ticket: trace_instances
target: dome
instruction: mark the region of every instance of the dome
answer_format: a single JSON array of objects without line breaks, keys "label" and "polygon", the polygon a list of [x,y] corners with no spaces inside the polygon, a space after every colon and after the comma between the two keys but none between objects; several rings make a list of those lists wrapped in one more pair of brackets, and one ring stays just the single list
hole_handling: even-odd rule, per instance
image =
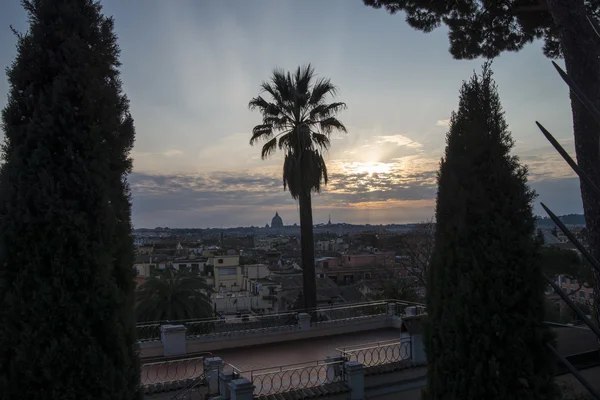
[{"label": "dome", "polygon": [[272,220],[271,224],[271,228],[283,228],[283,222],[281,218],[278,214],[278,212],[276,212],[276,213]]}]

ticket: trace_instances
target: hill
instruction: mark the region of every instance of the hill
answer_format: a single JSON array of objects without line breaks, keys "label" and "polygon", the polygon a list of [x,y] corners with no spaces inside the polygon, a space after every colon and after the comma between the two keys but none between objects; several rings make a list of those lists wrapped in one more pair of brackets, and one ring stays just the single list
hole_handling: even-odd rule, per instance
[{"label": "hill", "polygon": [[[569,214],[567,215],[559,216],[560,221],[567,225],[572,225],[585,226],[585,220],[584,215],[580,214]],[[536,219],[537,226],[541,228],[554,228],[555,226],[554,222],[548,217],[537,216]]]}]

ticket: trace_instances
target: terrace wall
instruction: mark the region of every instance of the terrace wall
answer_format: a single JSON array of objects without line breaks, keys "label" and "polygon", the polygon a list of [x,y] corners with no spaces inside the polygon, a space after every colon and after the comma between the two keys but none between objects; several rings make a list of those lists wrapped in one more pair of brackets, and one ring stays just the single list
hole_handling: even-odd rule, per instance
[{"label": "terrace wall", "polygon": [[[219,350],[298,340],[324,336],[333,336],[362,331],[374,330],[392,327],[399,327],[402,318],[392,315],[383,314],[359,318],[318,322],[308,326],[290,325],[267,328],[237,331],[211,336],[192,337],[187,339],[186,355],[204,352],[212,352]],[[161,340],[140,342],[140,358],[144,359],[164,356],[164,345]]]},{"label": "terrace wall", "polygon": [[[161,332],[167,326],[173,327],[184,325],[187,331],[181,333],[185,338],[185,351],[176,355],[182,356],[219,350],[314,338],[316,337],[342,335],[350,333],[388,328],[399,328],[402,321],[401,315],[409,304],[403,303],[380,301],[347,306],[324,308],[316,311],[314,321],[309,314],[292,312],[268,316],[253,316],[247,321],[233,320],[190,321],[165,325],[158,323],[138,326],[138,337],[148,338],[139,342],[140,356],[142,360],[155,359],[168,355],[175,355],[165,344],[165,340],[174,340],[174,336],[168,336]],[[183,340],[182,336],[177,341]]]}]

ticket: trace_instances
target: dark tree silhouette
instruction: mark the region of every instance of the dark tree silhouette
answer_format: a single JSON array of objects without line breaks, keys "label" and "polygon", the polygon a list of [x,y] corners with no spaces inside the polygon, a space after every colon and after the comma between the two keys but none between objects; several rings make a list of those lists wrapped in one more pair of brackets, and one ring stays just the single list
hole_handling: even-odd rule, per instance
[{"label": "dark tree silhouette", "polygon": [[103,17],[101,4],[91,0],[22,0],[29,18],[29,31],[18,35],[17,57],[8,69],[9,95],[2,117],[5,140],[2,146],[0,174],[0,321],[0,397],[8,399],[72,399],[125,400],[140,398],[140,375],[135,334],[133,249],[130,194],[126,179],[133,163],[129,155],[136,131],[119,75],[119,51],[112,18]]},{"label": "dark tree silhouette", "polygon": [[299,201],[303,282],[303,291],[306,309],[316,308],[316,283],[314,253],[314,244],[311,193],[320,191],[322,182],[326,184],[328,180],[327,170],[322,152],[330,148],[330,134],[334,131],[346,132],[346,128],[336,117],[337,113],[346,108],[346,104],[341,102],[327,103],[329,97],[336,94],[336,88],[329,79],[322,78],[316,79],[313,68],[309,65],[299,68],[292,74],[278,69],[274,70],[270,82],[266,82],[261,85],[262,90],[270,99],[259,96],[252,99],[249,104],[250,109],[257,110],[262,114],[263,120],[261,124],[254,127],[250,141],[251,146],[260,141],[265,141],[262,147],[261,156],[263,160],[273,154],[278,148],[284,152],[283,177],[284,188],[288,189],[293,198]]},{"label": "dark tree silhouette", "polygon": [[210,318],[214,316],[210,294],[213,290],[202,277],[185,270],[180,271],[173,268],[168,268],[148,278],[138,289],[136,295],[136,313],[138,322]]},{"label": "dark tree silhouette", "polygon": [[[405,12],[408,24],[416,29],[429,32],[443,24],[449,28],[450,51],[456,59],[473,59],[481,56],[491,58],[505,51],[518,51],[535,39],[544,39],[544,52],[549,58],[564,57],[567,73],[591,101],[596,108],[600,110],[600,72],[599,39],[588,19],[597,21],[600,16],[600,0],[517,0],[495,1],[471,0],[456,1],[436,0],[363,0],[365,5],[377,8],[385,8],[389,13]],[[598,141],[598,132],[600,128],[592,115],[577,98],[571,91],[571,102],[577,163],[596,186],[600,188],[600,157]],[[600,259],[600,204],[588,187],[582,185],[581,190],[586,224],[589,231],[590,250],[596,259]],[[594,293],[594,302],[600,305],[600,274],[595,274]],[[600,312],[596,311],[596,322],[600,324]]]},{"label": "dark tree silhouette", "polygon": [[510,152],[513,142],[505,121],[489,64],[485,64],[481,76],[476,75],[462,86],[458,111],[452,115],[445,154],[440,166],[436,215],[435,247],[428,275],[426,343],[428,363],[428,381],[425,399],[552,399],[555,393],[554,378],[555,357],[546,346],[554,341],[549,327],[544,324],[545,284],[542,275],[538,241],[535,237],[535,221],[532,211],[532,201],[535,195],[527,186],[527,171]]}]

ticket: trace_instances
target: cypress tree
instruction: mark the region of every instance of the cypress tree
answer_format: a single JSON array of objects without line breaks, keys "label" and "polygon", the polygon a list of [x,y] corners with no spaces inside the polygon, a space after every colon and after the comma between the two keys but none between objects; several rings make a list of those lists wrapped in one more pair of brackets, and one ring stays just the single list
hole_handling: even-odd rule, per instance
[{"label": "cypress tree", "polygon": [[554,341],[552,333],[544,323],[544,285],[539,258],[539,244],[535,237],[535,219],[532,212],[532,204],[535,194],[527,185],[527,170],[510,151],[514,144],[504,117],[490,65],[486,63],[480,76],[475,75],[461,87],[458,111],[452,115],[445,154],[440,164],[436,213],[436,242],[431,266],[428,272],[428,321],[426,331],[426,344],[428,364],[428,382],[424,397],[428,399],[552,399],[556,390],[553,383],[556,360],[546,346]]},{"label": "cypress tree", "polygon": [[[600,109],[600,58],[598,54],[598,36],[595,28],[589,21],[600,22],[600,0],[514,0],[506,1],[472,0],[449,1],[445,0],[363,0],[365,5],[376,8],[383,8],[392,14],[404,15],[408,24],[415,29],[425,32],[430,32],[443,25],[447,28],[451,55],[457,59],[494,58],[505,52],[519,51],[534,40],[543,41],[543,51],[546,56],[553,58],[563,57],[566,70],[569,76],[591,102],[596,109]],[[570,93],[575,151],[578,165],[596,186],[600,186],[600,147],[598,141],[598,122],[572,89]],[[600,203],[588,185],[581,185],[581,195],[586,225],[589,232],[589,248],[596,259],[600,259]],[[600,304],[600,274],[594,274],[594,304]],[[600,308],[593,313],[596,323],[600,326]],[[557,76],[557,85],[563,84]]]},{"label": "cypress tree", "polygon": [[17,57],[7,71],[9,86],[8,102],[1,115],[5,138],[2,148],[0,174],[0,332],[0,399],[138,399],[140,377],[133,312],[134,276],[130,192],[125,178],[133,166],[129,154],[134,142],[134,127],[127,98],[122,91],[119,73],[119,53],[112,18],[104,17],[100,4],[92,0],[23,0],[31,25],[26,33],[17,35]]}]

